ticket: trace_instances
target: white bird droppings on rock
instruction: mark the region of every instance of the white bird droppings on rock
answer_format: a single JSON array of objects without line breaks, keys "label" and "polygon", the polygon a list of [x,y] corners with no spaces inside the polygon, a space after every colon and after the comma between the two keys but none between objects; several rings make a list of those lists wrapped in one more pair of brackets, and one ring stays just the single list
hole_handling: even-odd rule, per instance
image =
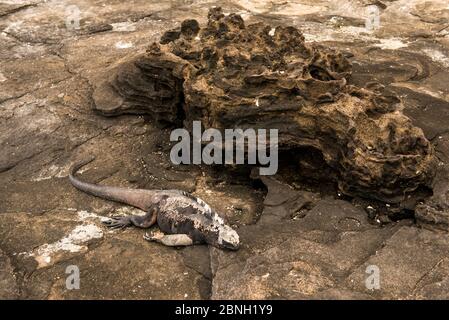
[{"label": "white bird droppings on rock", "polygon": [[445,55],[445,54],[438,50],[430,49],[423,49],[422,51],[433,61],[439,63],[445,67],[449,68],[449,57]]},{"label": "white bird droppings on rock", "polygon": [[100,219],[106,218],[94,213],[89,212],[84,210],[80,210],[82,211],[77,212],[78,218],[80,221],[84,221],[88,219]]},{"label": "white bird droppings on rock", "polygon": [[123,49],[132,48],[133,46],[133,44],[129,42],[126,42],[120,41],[116,43],[115,46],[118,49]]},{"label": "white bird droppings on rock", "polygon": [[395,50],[400,48],[407,47],[408,45],[400,40],[401,39],[392,38],[388,38],[390,39],[379,39],[379,42],[381,43],[375,44],[373,45],[382,49],[384,49]]},{"label": "white bird droppings on rock", "polygon": [[136,30],[136,28],[135,23],[133,23],[126,21],[128,22],[124,22],[112,23],[111,25],[113,29],[112,30],[112,31],[117,32],[132,32]]},{"label": "white bird droppings on rock", "polygon": [[103,233],[101,229],[95,225],[92,224],[82,225],[77,226],[65,237],[53,243],[42,245],[27,255],[34,257],[38,264],[38,268],[42,268],[50,265],[53,260],[53,264],[57,259],[51,259],[55,257],[62,251],[74,253],[87,249],[85,245],[88,242],[93,239],[98,239],[103,237]]}]

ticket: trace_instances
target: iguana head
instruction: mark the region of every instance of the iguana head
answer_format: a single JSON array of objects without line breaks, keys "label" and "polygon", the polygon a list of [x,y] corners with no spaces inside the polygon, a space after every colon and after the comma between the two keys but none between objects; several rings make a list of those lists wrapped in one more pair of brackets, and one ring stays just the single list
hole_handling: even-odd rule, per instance
[{"label": "iguana head", "polygon": [[224,248],[232,250],[238,250],[240,246],[239,236],[236,231],[229,226],[227,225],[221,225],[219,229],[218,235],[217,244],[220,248]]}]

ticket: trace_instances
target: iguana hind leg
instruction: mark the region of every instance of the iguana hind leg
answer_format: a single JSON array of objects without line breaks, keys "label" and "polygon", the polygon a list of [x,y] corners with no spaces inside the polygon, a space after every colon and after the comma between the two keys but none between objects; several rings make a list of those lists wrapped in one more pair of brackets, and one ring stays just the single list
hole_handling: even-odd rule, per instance
[{"label": "iguana hind leg", "polygon": [[157,220],[158,209],[156,205],[152,205],[146,214],[142,216],[138,215],[125,216],[113,217],[108,220],[103,222],[106,226],[115,229],[120,228],[124,228],[133,225],[140,228],[148,228],[155,224]]},{"label": "iguana hind leg", "polygon": [[169,234],[167,235],[159,231],[158,233],[153,232],[149,233],[145,233],[144,238],[145,240],[150,241],[154,241],[162,244],[168,246],[189,246],[193,244],[193,241],[188,235],[184,234]]}]

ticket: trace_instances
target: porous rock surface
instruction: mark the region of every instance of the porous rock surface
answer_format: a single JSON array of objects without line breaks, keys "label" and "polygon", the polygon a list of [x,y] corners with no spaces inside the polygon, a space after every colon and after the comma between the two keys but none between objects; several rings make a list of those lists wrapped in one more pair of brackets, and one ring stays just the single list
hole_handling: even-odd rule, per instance
[{"label": "porous rock surface", "polygon": [[241,16],[236,14],[224,15],[220,7],[209,10],[207,24],[201,28],[198,22],[192,19],[184,20],[179,28],[168,31],[161,38],[161,45],[153,43],[146,52],[118,66],[107,81],[102,82],[94,93],[95,109],[106,115],[125,113],[149,113],[157,119],[168,121],[183,120],[187,127],[195,120],[201,120],[205,128],[279,129],[279,149],[292,149],[300,147],[313,147],[321,152],[326,163],[336,171],[339,190],[344,194],[368,197],[392,203],[399,203],[420,187],[430,187],[436,165],[433,149],[420,128],[416,127],[402,112],[403,107],[399,98],[379,84],[370,83],[363,89],[347,84],[351,73],[351,63],[339,52],[322,46],[305,43],[304,37],[297,28],[280,26],[274,28],[262,22],[246,26]]}]

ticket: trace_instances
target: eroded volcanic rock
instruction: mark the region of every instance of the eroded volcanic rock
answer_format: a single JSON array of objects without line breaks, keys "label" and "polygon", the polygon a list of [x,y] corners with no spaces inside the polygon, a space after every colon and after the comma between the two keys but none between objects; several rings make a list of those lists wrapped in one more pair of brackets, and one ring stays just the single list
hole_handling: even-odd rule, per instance
[{"label": "eroded volcanic rock", "polygon": [[151,58],[147,55],[140,55],[130,61],[123,62],[116,71],[112,73],[110,79],[101,83],[96,89],[93,94],[96,110],[105,115],[110,116],[128,113],[129,114],[139,114],[150,113],[155,119],[166,121],[173,123],[178,119],[183,118],[179,114],[180,108],[182,101],[183,68],[190,63],[172,54],[156,52],[157,49],[153,49],[151,57],[158,58]]},{"label": "eroded volcanic rock", "polygon": [[364,89],[346,84],[351,72],[351,63],[340,53],[321,46],[306,43],[300,31],[293,27],[271,27],[263,23],[245,26],[243,19],[237,14],[224,15],[219,7],[210,10],[207,25],[201,28],[196,20],[185,20],[179,29],[171,30],[163,35],[159,44],[153,43],[146,53],[133,57],[114,70],[109,78],[98,86],[94,93],[95,109],[108,116],[123,113],[148,113],[160,120],[172,122],[183,119],[187,128],[192,120],[201,120],[205,128],[262,128],[279,130],[279,148],[283,150],[309,146],[320,151],[325,161],[337,173],[339,190],[346,194],[373,198],[392,203],[400,202],[422,186],[430,186],[434,173],[434,151],[420,128],[415,127],[403,113],[401,101],[394,95],[375,84],[368,84]]}]

